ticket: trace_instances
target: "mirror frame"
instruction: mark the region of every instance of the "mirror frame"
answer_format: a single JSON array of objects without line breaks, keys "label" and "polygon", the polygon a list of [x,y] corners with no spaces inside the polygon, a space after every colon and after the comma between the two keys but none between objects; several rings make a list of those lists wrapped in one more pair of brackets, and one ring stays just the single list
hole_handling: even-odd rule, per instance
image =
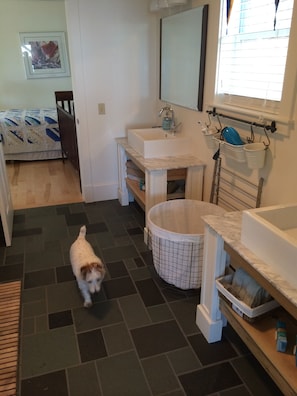
[{"label": "mirror frame", "polygon": [[[162,40],[163,22],[164,18],[170,18],[170,16],[165,17],[160,19],[160,70],[159,81],[159,100],[163,101],[184,107],[189,108],[193,110],[203,111],[204,85],[205,74],[206,54],[207,35],[208,19],[208,5],[204,5],[200,7],[202,11],[201,31],[200,54],[200,61],[197,67],[197,73],[199,69],[197,92],[197,107],[193,108],[186,105],[182,103],[171,101],[167,98],[162,98]],[[188,12],[196,8],[192,8],[184,12]],[[172,42],[174,43],[175,38],[172,36]],[[174,14],[173,17],[175,17],[180,14]]]}]

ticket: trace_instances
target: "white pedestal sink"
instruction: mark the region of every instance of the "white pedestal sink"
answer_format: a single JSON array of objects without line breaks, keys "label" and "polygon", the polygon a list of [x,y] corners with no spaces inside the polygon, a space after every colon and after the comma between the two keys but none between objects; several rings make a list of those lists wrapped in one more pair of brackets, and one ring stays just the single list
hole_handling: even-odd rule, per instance
[{"label": "white pedestal sink", "polygon": [[183,155],[192,153],[191,139],[187,137],[183,137],[178,135],[174,135],[171,131],[165,131],[161,128],[145,128],[141,129],[128,129],[128,144],[137,152],[145,158],[158,158],[172,156]]},{"label": "white pedestal sink", "polygon": [[270,266],[274,272],[278,274],[292,285],[297,288],[297,203],[295,204],[279,205],[243,211],[242,222],[242,227],[241,242],[262,260]]}]

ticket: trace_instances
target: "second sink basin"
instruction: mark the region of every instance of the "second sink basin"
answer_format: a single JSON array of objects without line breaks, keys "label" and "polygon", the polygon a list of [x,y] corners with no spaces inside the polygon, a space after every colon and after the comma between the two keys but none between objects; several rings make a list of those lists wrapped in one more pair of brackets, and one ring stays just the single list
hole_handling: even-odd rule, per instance
[{"label": "second sink basin", "polygon": [[296,204],[280,205],[248,210],[243,211],[242,222],[242,227],[241,242],[262,260],[269,265],[272,269],[295,287],[297,286],[297,202]]},{"label": "second sink basin", "polygon": [[145,158],[157,158],[171,156],[175,156],[187,154],[191,154],[191,139],[186,137],[182,137],[177,135],[173,135],[170,131],[165,131],[161,128],[145,128],[141,129],[128,129],[128,144],[136,151]]}]

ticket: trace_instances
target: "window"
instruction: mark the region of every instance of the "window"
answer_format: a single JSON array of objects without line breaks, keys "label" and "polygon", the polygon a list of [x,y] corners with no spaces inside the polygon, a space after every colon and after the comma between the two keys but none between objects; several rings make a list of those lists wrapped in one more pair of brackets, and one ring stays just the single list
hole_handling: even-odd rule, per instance
[{"label": "window", "polygon": [[228,1],[228,5],[233,3],[229,10],[229,19],[227,9],[227,0],[222,0],[221,21],[216,88],[216,102],[220,104],[226,104],[247,109],[261,110],[266,113],[281,114],[284,83],[287,71],[287,58],[294,0],[282,0],[278,1],[268,0],[240,0]]}]

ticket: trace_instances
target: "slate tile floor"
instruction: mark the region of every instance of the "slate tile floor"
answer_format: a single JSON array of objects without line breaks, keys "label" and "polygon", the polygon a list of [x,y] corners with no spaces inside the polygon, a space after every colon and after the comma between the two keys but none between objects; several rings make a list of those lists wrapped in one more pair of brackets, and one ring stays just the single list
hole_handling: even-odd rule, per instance
[{"label": "slate tile floor", "polygon": [[[134,204],[122,208],[116,200],[91,204],[75,204],[15,211],[13,244],[11,248],[0,247],[0,282],[23,278],[21,332],[19,366],[19,396],[142,396],[163,395],[173,396],[190,395],[242,396],[251,395],[282,395],[277,388],[229,326],[225,327],[222,342],[208,344],[195,324],[195,312],[199,297],[199,291],[181,291],[163,282],[154,271],[151,254],[143,242],[143,212]],[[101,292],[94,297],[94,306],[88,310],[82,307],[82,301],[71,271],[68,255],[69,248],[82,224],[87,224],[88,238],[107,267],[107,275]]]}]

